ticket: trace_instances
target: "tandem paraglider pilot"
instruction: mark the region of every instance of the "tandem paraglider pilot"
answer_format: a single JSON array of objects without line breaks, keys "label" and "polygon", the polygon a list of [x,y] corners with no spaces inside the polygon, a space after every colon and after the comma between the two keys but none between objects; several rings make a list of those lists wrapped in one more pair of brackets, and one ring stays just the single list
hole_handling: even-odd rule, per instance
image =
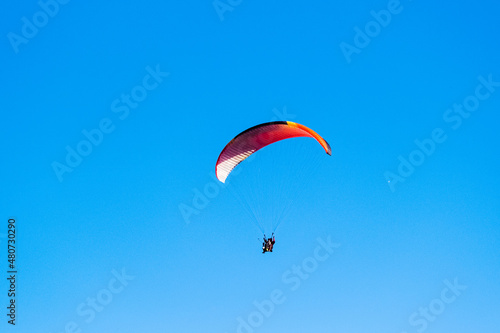
[{"label": "tandem paraglider pilot", "polygon": [[[247,129],[235,136],[222,150],[217,160],[215,169],[215,175],[220,182],[225,183],[234,168],[254,153],[267,146],[286,139],[305,137],[313,138],[320,144],[327,154],[331,156],[331,148],[327,141],[314,131],[303,125],[289,121],[274,121],[257,125]],[[273,226],[265,229],[261,224],[260,214],[256,213],[252,204],[246,201],[245,196],[238,197],[241,202],[252,213],[252,217],[263,234],[265,230],[273,230],[272,238],[268,238],[264,235],[262,247],[263,253],[272,252],[275,241],[274,233],[281,221],[272,219]]]},{"label": "tandem paraglider pilot", "polygon": [[268,252],[272,252],[273,251],[273,247],[275,243],[275,241],[274,232],[272,235],[272,238],[266,238],[265,233],[264,236],[263,241],[263,245],[262,247],[263,251],[262,253]]}]

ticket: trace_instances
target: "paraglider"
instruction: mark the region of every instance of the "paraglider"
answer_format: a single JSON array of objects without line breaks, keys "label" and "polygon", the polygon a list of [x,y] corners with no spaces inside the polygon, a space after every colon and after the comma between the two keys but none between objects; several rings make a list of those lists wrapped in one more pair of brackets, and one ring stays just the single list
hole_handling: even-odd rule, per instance
[{"label": "paraglider", "polygon": [[[235,167],[256,152],[261,149],[276,142],[291,138],[304,137],[309,137],[315,139],[322,147],[328,155],[331,155],[331,147],[323,138],[311,129],[303,125],[288,121],[275,121],[254,126],[242,132],[232,139],[224,148],[217,159],[216,166],[216,178],[224,184]],[[263,253],[272,252],[275,243],[274,228],[272,238],[266,238],[265,233],[262,247]],[[244,202],[243,203],[248,205],[248,203]],[[254,214],[256,220],[258,219]]]}]

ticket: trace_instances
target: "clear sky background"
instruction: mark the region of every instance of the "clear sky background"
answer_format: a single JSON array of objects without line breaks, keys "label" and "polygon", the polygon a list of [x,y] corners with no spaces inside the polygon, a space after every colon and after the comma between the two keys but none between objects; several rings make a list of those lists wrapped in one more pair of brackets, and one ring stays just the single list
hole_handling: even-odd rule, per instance
[{"label": "clear sky background", "polygon": [[[1,14],[1,177],[0,272],[1,332],[72,332],[340,332],[498,332],[500,328],[500,219],[498,125],[500,120],[499,5],[494,1],[464,1],[441,4],[422,0],[321,2],[220,0],[215,8],[212,1],[161,1],[106,3],[99,1],[57,3],[43,0],[4,4]],[[258,238],[263,237],[227,188],[218,186],[213,176],[217,156],[229,139],[250,126],[277,119],[292,120],[312,128],[332,144],[332,158],[307,139],[296,139],[295,160],[286,154],[283,161],[314,159],[320,163],[304,178],[300,168],[275,176],[276,183],[296,182],[301,190],[288,218],[278,227],[274,253],[262,255]],[[16,218],[17,234],[16,328],[7,323],[7,219]],[[268,169],[274,165],[263,156],[250,163]],[[336,244],[326,250],[320,242]],[[83,133],[93,133],[93,144]],[[420,149],[415,141],[427,143]]]}]

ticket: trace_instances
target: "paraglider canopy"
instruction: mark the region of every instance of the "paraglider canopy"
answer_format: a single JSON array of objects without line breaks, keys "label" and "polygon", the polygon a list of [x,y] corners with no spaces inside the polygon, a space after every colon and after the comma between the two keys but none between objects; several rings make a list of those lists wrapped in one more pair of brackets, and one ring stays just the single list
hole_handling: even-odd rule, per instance
[{"label": "paraglider canopy", "polygon": [[239,134],[228,143],[219,155],[216,165],[216,176],[223,184],[231,172],[236,166],[258,150],[272,143],[286,139],[297,137],[310,137],[315,139],[324,149],[327,154],[331,156],[331,149],[329,144],[324,139],[311,129],[303,125],[297,123],[286,121],[275,121],[261,124],[250,128]]}]

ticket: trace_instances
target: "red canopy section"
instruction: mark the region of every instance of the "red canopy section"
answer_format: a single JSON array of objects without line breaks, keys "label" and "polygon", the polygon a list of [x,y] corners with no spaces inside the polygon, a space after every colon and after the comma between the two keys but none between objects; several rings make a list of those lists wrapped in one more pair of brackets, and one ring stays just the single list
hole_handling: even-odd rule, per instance
[{"label": "red canopy section", "polygon": [[248,129],[239,134],[227,144],[220,154],[216,164],[216,175],[219,180],[224,183],[227,177],[236,166],[255,152],[264,147],[275,142],[290,138],[299,137],[310,137],[316,139],[324,149],[327,154],[331,156],[331,149],[329,145],[324,139],[311,129],[303,125],[297,123],[285,121],[277,121],[258,125]]}]

